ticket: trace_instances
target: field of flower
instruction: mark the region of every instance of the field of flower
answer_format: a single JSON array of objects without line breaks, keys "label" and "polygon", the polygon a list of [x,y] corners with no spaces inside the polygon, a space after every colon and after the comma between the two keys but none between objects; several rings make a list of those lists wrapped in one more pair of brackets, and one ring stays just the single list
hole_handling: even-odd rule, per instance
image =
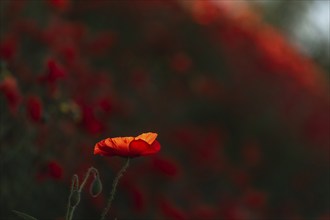
[{"label": "field of flower", "polygon": [[[0,66],[0,161],[1,167],[0,190],[0,220],[21,219],[13,210],[25,213],[41,220],[68,220],[66,215],[73,174],[73,187],[82,182],[88,169],[93,166],[99,172],[91,171],[72,219],[99,219],[110,195],[114,178],[127,161],[126,157],[132,157],[126,171],[119,181],[107,219],[222,220],[330,220],[330,204],[330,93],[329,74],[290,44],[280,31],[263,21],[257,13],[247,8],[233,9],[226,4],[217,4],[207,0],[171,1],[39,0],[1,0]],[[149,131],[159,135],[142,136],[143,140],[119,139],[121,143],[103,142],[94,156],[94,145],[107,138],[136,137]],[[89,187],[95,178],[102,183],[102,192],[93,193]],[[105,145],[121,149],[103,149]]]}]

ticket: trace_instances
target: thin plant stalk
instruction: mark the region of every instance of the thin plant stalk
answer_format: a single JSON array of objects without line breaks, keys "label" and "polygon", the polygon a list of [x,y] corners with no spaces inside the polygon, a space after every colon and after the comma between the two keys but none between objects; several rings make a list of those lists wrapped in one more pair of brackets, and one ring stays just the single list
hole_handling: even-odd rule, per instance
[{"label": "thin plant stalk", "polygon": [[68,198],[67,208],[66,217],[65,219],[67,220],[71,220],[72,218],[73,213],[74,209],[71,205],[71,199],[72,195],[75,190],[78,190],[79,182],[78,176],[75,174],[74,176],[73,174],[72,181],[70,190],[70,194]]},{"label": "thin plant stalk", "polygon": [[[87,181],[87,180],[92,172],[94,176],[94,178],[99,175],[98,171],[94,167],[90,167],[87,172],[82,183],[81,184],[79,188],[79,180],[77,175],[75,174],[72,179],[71,189],[68,201],[67,211],[66,216],[66,220],[72,220],[73,214],[76,208],[80,201],[80,196],[81,192]],[[77,198],[72,198],[75,197]],[[72,201],[75,200],[77,201]]]},{"label": "thin plant stalk", "polygon": [[130,159],[128,157],[127,160],[125,164],[117,174],[117,175],[114,180],[112,185],[112,189],[106,206],[101,215],[101,220],[104,220],[111,207],[111,205],[115,195],[117,186],[121,177],[122,177],[124,173],[127,169],[128,168]]}]

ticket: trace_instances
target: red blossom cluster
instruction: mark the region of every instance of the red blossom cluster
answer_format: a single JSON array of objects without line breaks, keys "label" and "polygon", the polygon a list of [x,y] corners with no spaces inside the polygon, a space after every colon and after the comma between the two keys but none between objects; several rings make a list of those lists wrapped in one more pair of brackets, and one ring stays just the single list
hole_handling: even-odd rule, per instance
[{"label": "red blossom cluster", "polygon": [[[234,12],[232,3],[214,3],[217,1],[125,1],[61,0],[31,1],[15,0],[0,3],[4,9],[0,19],[6,19],[0,35],[0,47],[1,161],[5,170],[0,181],[1,207],[7,210],[1,215],[9,219],[9,210],[21,207],[40,219],[64,217],[60,204],[66,201],[72,173],[82,176],[89,166],[97,167],[105,190],[110,190],[111,182],[117,170],[122,166],[123,159],[114,157],[99,157],[94,155],[130,157],[134,158],[119,187],[110,215],[123,219],[215,219],[238,220],[263,219],[326,219],[329,215],[329,169],[330,122],[329,109],[330,105],[329,82],[324,72],[309,58],[302,55],[274,28],[264,23],[258,15],[247,7],[241,7]],[[95,219],[106,203],[107,194],[82,201],[84,207],[77,213],[77,217]],[[20,198],[31,198],[30,204]],[[47,187],[55,179],[54,183],[51,190]],[[144,159],[134,157],[150,155]],[[27,190],[21,184],[26,181]],[[156,132],[139,135],[147,131]],[[107,138],[123,136],[127,138]]]}]

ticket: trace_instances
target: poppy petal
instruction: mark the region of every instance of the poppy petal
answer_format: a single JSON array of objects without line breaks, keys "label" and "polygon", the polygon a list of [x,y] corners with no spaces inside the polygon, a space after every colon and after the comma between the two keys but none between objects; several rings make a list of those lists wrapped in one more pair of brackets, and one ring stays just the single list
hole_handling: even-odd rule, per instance
[{"label": "poppy petal", "polygon": [[136,137],[135,140],[139,140],[140,139],[146,142],[150,145],[155,141],[158,135],[157,133],[147,132],[149,133],[144,133]]},{"label": "poppy petal", "polygon": [[101,154],[102,156],[102,149],[101,151],[100,146],[104,146],[105,145],[104,142],[106,140],[101,140],[103,141],[99,141],[99,142],[95,144],[94,150],[94,154]]},{"label": "poppy petal", "polygon": [[139,156],[143,155],[143,152],[147,151],[150,146],[148,143],[143,140],[139,139],[137,140],[133,140],[129,145],[129,151],[132,157],[133,156]]},{"label": "poppy petal", "polygon": [[130,152],[132,155],[141,156],[149,155],[157,153],[160,149],[160,145],[158,141],[155,140],[152,145],[150,145],[146,142],[140,139],[139,140],[135,140],[130,143],[129,148]]},{"label": "poppy petal", "polygon": [[128,147],[131,141],[135,139],[132,137],[117,137],[115,138],[109,138],[105,140],[105,142],[109,147],[120,150],[126,149],[128,152]]},{"label": "poppy petal", "polygon": [[108,138],[99,142],[95,145],[94,154],[99,154],[103,156],[117,156],[115,155],[122,156],[127,156],[129,153],[128,144],[135,138],[131,137],[117,137],[115,138]]},{"label": "poppy petal", "polygon": [[161,148],[160,144],[156,139],[149,148],[140,155],[149,155],[157,153]]},{"label": "poppy petal", "polygon": [[135,157],[154,154],[158,152],[161,148],[159,142],[155,140],[158,134],[150,132],[148,133],[144,133],[136,137],[137,138],[131,137],[122,137],[108,138],[98,142],[95,146],[94,150],[94,154],[98,154],[104,156],[114,156],[131,157]]}]

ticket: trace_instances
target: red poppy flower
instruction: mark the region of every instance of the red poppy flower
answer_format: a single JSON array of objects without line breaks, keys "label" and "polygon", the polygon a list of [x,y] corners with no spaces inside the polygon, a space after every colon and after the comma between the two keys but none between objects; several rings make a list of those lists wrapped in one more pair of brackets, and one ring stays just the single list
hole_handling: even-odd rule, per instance
[{"label": "red poppy flower", "polygon": [[158,134],[150,132],[148,133],[144,133],[136,137],[122,137],[108,138],[101,141],[96,144],[94,150],[94,154],[99,154],[103,156],[110,156],[133,157],[144,156],[154,154],[158,152],[161,148],[159,143],[156,139]]}]

